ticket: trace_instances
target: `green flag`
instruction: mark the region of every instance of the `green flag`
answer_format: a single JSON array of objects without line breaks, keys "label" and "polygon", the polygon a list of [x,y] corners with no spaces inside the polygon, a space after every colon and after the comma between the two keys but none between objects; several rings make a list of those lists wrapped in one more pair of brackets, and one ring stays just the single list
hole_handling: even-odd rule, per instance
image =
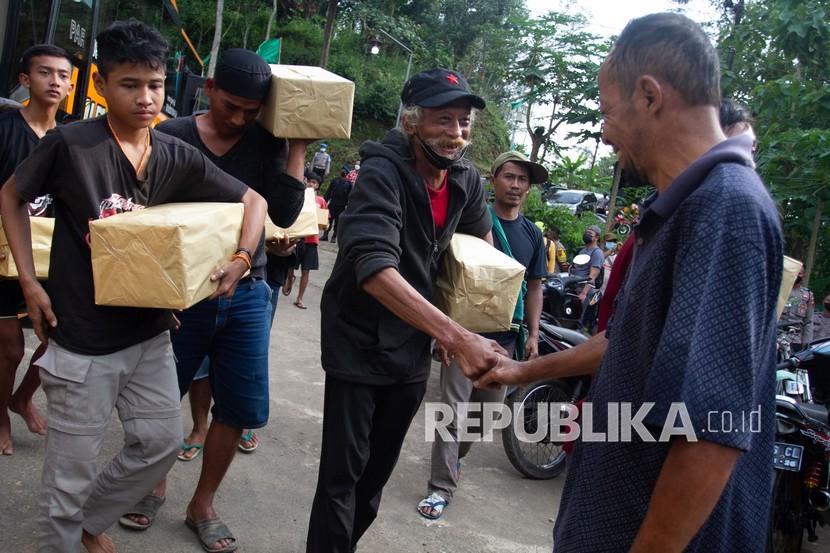
[{"label": "green flag", "polygon": [[281,47],[281,38],[275,38],[264,41],[258,48],[256,53],[261,56],[264,60],[270,64],[278,64],[280,59]]}]

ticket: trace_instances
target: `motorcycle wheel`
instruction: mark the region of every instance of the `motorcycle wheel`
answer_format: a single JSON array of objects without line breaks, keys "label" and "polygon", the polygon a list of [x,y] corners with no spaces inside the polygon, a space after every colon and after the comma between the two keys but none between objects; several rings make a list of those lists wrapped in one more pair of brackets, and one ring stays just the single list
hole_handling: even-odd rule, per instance
[{"label": "motorcycle wheel", "polygon": [[[556,381],[542,381],[517,389],[504,400],[511,413],[511,425],[501,431],[504,448],[509,461],[516,470],[528,478],[540,480],[555,478],[565,469],[566,455],[561,443],[551,441],[549,433],[538,442],[526,442],[519,439],[515,432],[515,424],[523,424],[525,432],[532,435],[537,430],[538,403],[567,403],[571,398]],[[521,417],[521,423],[517,422],[517,417]]]},{"label": "motorcycle wheel", "polygon": [[767,547],[767,553],[797,553],[801,551],[804,533],[802,508],[801,485],[800,473],[783,471],[776,471],[771,511],[771,515]]}]

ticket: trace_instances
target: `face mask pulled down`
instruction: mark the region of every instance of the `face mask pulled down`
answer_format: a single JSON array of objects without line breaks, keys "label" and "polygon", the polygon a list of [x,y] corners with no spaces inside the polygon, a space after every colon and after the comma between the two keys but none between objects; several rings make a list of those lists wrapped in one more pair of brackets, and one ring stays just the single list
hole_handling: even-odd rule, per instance
[{"label": "face mask pulled down", "polygon": [[[466,151],[471,142],[462,138],[450,139],[438,139],[425,140],[418,135],[420,149],[430,164],[440,170],[446,170],[454,163],[464,157]],[[449,158],[439,155],[434,148],[456,148],[459,150],[457,155],[453,158]]]}]

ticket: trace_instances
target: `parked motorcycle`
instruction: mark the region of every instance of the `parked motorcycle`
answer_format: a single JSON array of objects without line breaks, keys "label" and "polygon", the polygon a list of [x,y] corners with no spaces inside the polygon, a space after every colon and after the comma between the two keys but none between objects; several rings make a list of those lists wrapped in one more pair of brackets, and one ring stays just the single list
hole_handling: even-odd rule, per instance
[{"label": "parked motorcycle", "polygon": [[[556,439],[556,430],[547,425],[547,429],[542,437],[534,441],[526,441],[516,433],[516,424],[523,430],[524,437],[536,435],[540,424],[547,424],[550,404],[561,404],[563,409],[573,408],[587,393],[590,376],[538,381],[526,386],[508,388],[505,403],[511,414],[511,425],[502,431],[502,442],[509,461],[524,476],[534,479],[550,479],[560,474],[565,467],[566,455],[562,442]],[[555,325],[549,313],[543,313],[539,331],[539,356],[574,347],[588,339],[583,333]]]},{"label": "parked motorcycle", "polygon": [[[543,313],[547,315],[553,320],[555,325],[569,329],[594,329],[599,311],[599,303],[603,294],[599,288],[593,288],[588,293],[587,312],[583,317],[583,300],[578,297],[584,285],[589,279],[588,277],[574,275],[570,273],[551,273],[545,280],[543,287]],[[588,255],[575,256],[573,266],[591,262]],[[579,257],[586,258],[580,264]]]},{"label": "parked motorcycle", "polygon": [[801,550],[805,530],[809,542],[817,541],[816,528],[830,523],[830,423],[827,404],[814,402],[814,398],[825,400],[828,396],[827,384],[830,377],[830,339],[814,344],[777,365],[776,432],[773,462],[775,477],[768,544],[768,553],[796,553]]}]

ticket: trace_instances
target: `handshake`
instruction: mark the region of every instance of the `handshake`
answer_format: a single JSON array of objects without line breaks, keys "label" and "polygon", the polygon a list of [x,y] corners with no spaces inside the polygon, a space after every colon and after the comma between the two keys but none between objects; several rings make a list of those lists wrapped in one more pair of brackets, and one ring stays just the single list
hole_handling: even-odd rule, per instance
[{"label": "handshake", "polygon": [[464,375],[474,382],[476,388],[498,388],[502,385],[512,384],[521,382],[522,364],[512,359],[504,348],[495,341],[462,329],[457,336],[446,339],[438,339],[436,348],[443,364],[448,365],[451,360],[456,362]]}]

